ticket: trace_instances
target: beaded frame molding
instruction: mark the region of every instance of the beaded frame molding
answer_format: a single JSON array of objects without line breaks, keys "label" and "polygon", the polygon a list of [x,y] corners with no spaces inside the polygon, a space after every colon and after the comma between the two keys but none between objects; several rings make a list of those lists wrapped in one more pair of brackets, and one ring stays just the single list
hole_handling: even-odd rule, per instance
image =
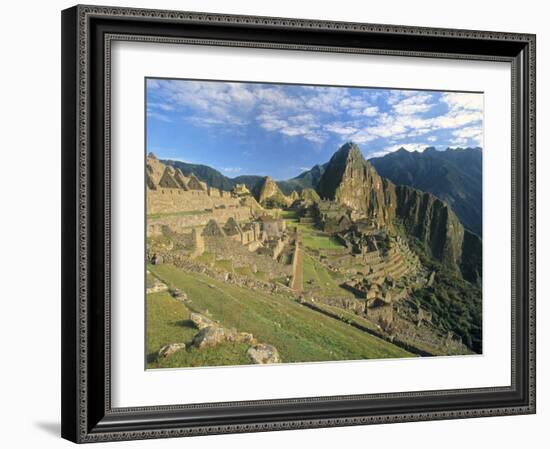
[{"label": "beaded frame molding", "polygon": [[[535,413],[535,35],[524,34],[264,17],[77,5],[62,12],[62,436],[77,443],[339,426]],[[511,386],[503,387],[306,398],[130,408],[113,408],[111,404],[110,301],[110,85],[111,43],[118,40],[178,44],[233,46],[256,48],[407,56],[433,58],[502,61],[511,64],[512,115],[511,119],[512,151],[512,323]]]}]

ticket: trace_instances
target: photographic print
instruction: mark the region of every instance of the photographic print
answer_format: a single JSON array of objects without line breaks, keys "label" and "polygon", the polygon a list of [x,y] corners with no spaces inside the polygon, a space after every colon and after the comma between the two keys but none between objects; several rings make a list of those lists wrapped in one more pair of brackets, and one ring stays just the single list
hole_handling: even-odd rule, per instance
[{"label": "photographic print", "polygon": [[483,93],[415,90],[383,87],[361,87],[147,78],[145,82],[146,312],[146,369],[364,360],[369,359],[471,355],[482,354],[482,191]]}]

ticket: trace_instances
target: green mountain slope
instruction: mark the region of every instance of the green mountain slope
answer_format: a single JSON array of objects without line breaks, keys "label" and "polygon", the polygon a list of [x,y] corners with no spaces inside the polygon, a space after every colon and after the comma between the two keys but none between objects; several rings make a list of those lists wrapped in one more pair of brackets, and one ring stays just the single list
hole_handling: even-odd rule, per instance
[{"label": "green mountain slope", "polygon": [[[209,185],[216,188],[228,191],[234,187],[235,181],[225,176],[217,170],[205,165],[197,164],[192,164],[180,161],[170,160],[161,160],[162,163],[178,168],[182,171],[185,176],[189,176],[192,172],[197,176],[199,180],[206,182]],[[261,180],[261,177],[257,178]]]},{"label": "green mountain slope", "polygon": [[433,148],[428,148],[423,152],[411,152],[401,149],[382,157],[369,159],[369,161],[381,176],[389,179],[395,184],[407,185],[433,194],[446,202],[457,215],[464,226],[478,235],[482,236],[482,151],[478,148],[472,148],[438,151]]}]

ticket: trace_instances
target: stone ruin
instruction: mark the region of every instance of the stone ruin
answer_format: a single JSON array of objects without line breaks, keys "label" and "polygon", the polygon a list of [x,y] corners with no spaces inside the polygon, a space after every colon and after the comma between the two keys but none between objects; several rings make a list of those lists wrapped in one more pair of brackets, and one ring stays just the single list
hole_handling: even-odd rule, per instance
[{"label": "stone ruin", "polygon": [[[372,319],[387,326],[393,322],[393,310],[396,303],[410,296],[410,289],[417,285],[423,285],[426,281],[422,272],[422,268],[419,258],[409,247],[407,241],[387,227],[382,228],[379,222],[344,205],[323,199],[311,207],[300,209],[300,223],[316,223],[319,228],[332,236],[345,246],[346,250],[325,250],[320,259],[331,269],[347,273],[348,278],[340,285],[364,301],[364,313]],[[350,267],[355,267],[351,272]]]},{"label": "stone ruin", "polygon": [[224,224],[230,217],[240,223],[252,220],[260,207],[250,196],[239,197],[230,192],[221,190],[213,187],[200,180],[192,173],[186,177],[179,169],[164,164],[151,154],[146,159],[146,197],[147,219],[147,236],[163,236],[163,227],[168,226],[172,232],[181,233],[187,233],[192,228],[202,228],[212,219]]},{"label": "stone ruin", "polygon": [[146,158],[146,172],[147,214],[152,215],[210,210],[221,208],[236,208],[240,207],[239,199],[229,191],[224,191],[213,187],[198,179],[196,175],[192,173],[187,176],[178,168],[164,164],[151,154]]},{"label": "stone ruin", "polygon": [[216,189],[201,181],[193,174],[186,176],[178,169],[163,164],[150,154],[147,159],[147,236],[152,239],[149,244],[150,253],[160,253],[160,261],[167,251],[173,251],[191,258],[195,258],[207,252],[220,259],[231,259],[238,266],[260,266],[265,270],[278,276],[286,276],[290,267],[279,267],[279,260],[288,265],[289,258],[285,254],[291,251],[291,247],[294,243],[286,231],[284,220],[270,216],[253,198],[244,184],[237,185],[232,192],[226,192]]}]

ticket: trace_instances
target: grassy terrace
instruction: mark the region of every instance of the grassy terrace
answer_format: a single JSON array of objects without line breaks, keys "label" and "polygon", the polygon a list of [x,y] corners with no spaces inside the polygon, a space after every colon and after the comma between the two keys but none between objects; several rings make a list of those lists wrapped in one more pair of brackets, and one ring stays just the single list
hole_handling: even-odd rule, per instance
[{"label": "grassy terrace", "polygon": [[288,226],[298,228],[302,234],[302,240],[305,247],[313,250],[334,249],[339,249],[344,247],[336,239],[323,233],[323,232],[315,228],[314,225],[307,223],[300,223],[295,211],[287,210],[281,212],[282,219],[284,218]]},{"label": "grassy terrace", "polygon": [[303,261],[303,287],[305,292],[310,291],[314,293],[322,294],[324,296],[353,297],[353,294],[347,290],[339,286],[341,280],[337,278],[337,275],[326,268],[320,263],[309,255],[304,254]]},{"label": "grassy terrace", "polygon": [[196,258],[196,260],[203,263],[221,270],[229,272],[234,272],[238,274],[252,278],[256,278],[260,280],[266,280],[269,278],[266,272],[259,271],[253,272],[251,267],[247,266],[241,267],[235,267],[232,261],[227,259],[216,260],[214,253],[205,252]]},{"label": "grassy terrace", "polygon": [[[352,297],[353,295],[348,291],[338,285],[343,281],[337,275],[326,268],[320,263],[306,253],[303,257],[303,287],[305,292],[309,291],[326,296],[343,296]],[[336,250],[344,248],[337,240],[315,228],[313,224],[305,223],[300,223],[295,211],[291,211],[287,210],[282,212],[282,216],[286,221],[288,226],[298,228],[301,232],[303,244],[306,249],[313,250]]]},{"label": "grassy terrace", "polygon": [[246,354],[248,346],[238,343],[224,343],[213,347],[200,350],[195,349],[179,351],[164,359],[157,360],[156,354],[161,347],[170,343],[190,343],[197,330],[189,319],[190,311],[185,305],[177,301],[166,292],[161,292],[147,295],[147,368],[169,368],[180,367],[233,365],[250,363]]},{"label": "grassy terrace", "polygon": [[[292,298],[248,289],[214,280],[202,274],[183,272],[170,265],[149,266],[149,269],[167,283],[185,291],[192,301],[191,307],[205,314],[207,310],[211,317],[220,321],[223,326],[252,333],[259,341],[272,344],[277,348],[284,362],[300,362],[334,360],[348,360],[411,357],[410,353],[390,343],[354,328],[343,322],[302,306]],[[188,309],[165,294],[156,294],[148,296],[148,332],[147,351],[151,358],[150,367],[157,367],[152,356],[163,344],[189,341],[196,330],[188,325]],[[244,348],[238,345],[221,345],[201,355],[194,350],[184,351],[166,359],[163,363],[178,364],[170,366],[188,366],[250,363],[243,359]]]}]

